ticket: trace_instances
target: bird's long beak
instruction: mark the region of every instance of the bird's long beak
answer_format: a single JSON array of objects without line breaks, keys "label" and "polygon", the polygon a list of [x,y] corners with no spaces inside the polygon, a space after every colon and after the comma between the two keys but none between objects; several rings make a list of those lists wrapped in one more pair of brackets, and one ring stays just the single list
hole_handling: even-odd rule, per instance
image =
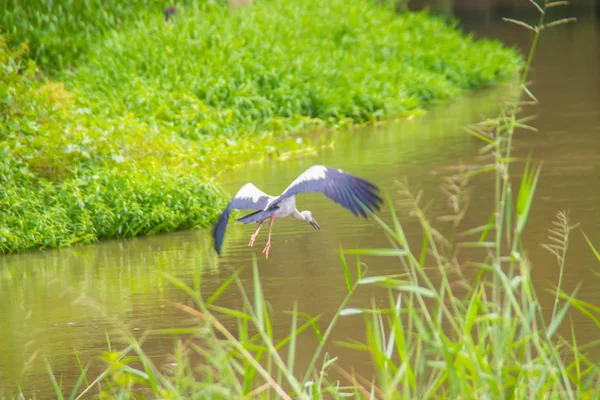
[{"label": "bird's long beak", "polygon": [[313,227],[314,229],[319,231],[320,229],[320,228],[317,222],[313,219],[310,223]]}]

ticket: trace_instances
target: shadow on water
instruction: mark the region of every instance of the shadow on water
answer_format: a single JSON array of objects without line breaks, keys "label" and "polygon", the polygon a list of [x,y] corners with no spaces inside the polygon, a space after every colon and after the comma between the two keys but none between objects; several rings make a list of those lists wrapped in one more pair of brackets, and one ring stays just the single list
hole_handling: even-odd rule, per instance
[{"label": "shadow on water", "polygon": [[[187,302],[186,295],[169,285],[161,271],[191,282],[200,264],[205,267],[204,290],[208,294],[240,266],[250,266],[253,255],[257,255],[266,299],[272,304],[276,324],[273,329],[283,335],[289,331],[289,317],[284,314],[297,301],[300,311],[314,315],[323,314],[322,323],[329,319],[346,293],[339,261],[339,247],[386,247],[387,239],[373,221],[359,220],[318,194],[298,198],[299,209],[310,209],[323,230],[316,232],[307,224],[294,220],[276,220],[270,260],[264,261],[260,253],[267,235],[264,230],[252,250],[246,245],[254,226],[234,226],[229,229],[223,259],[215,256],[208,231],[191,231],[123,241],[109,241],[90,246],[6,256],[0,259],[0,390],[15,390],[15,382],[45,398],[51,389],[42,360],[46,356],[56,374],[62,374],[67,385],[79,374],[74,352],[85,362],[93,361],[98,369],[97,355],[107,348],[106,336],[115,337],[121,320],[132,332],[186,325],[189,318],[174,308],[171,302]],[[538,133],[518,132],[515,151],[520,158],[529,155],[544,162],[535,208],[527,229],[526,246],[534,263],[533,274],[541,289],[556,281],[558,269],[554,260],[541,246],[557,210],[568,209],[573,222],[580,222],[594,241],[600,242],[599,187],[596,183],[599,169],[600,99],[599,53],[600,34],[595,20],[583,18],[577,24],[553,29],[543,35],[536,57],[532,87],[541,104],[529,111],[536,114]],[[445,212],[445,202],[439,191],[441,177],[455,173],[457,164],[482,165],[477,155],[480,143],[463,132],[463,126],[497,114],[500,99],[506,96],[510,88],[504,85],[434,107],[424,116],[333,135],[336,145],[311,158],[253,166],[227,177],[226,189],[233,194],[245,181],[251,181],[268,193],[278,194],[301,172],[316,162],[345,169],[377,183],[397,199],[395,180],[406,178],[411,187],[423,189],[427,197],[433,200],[431,211],[434,216]],[[569,254],[569,266],[564,277],[567,291],[581,281],[585,282],[579,297],[597,304],[600,299],[594,261],[579,233],[575,231]],[[517,27],[496,23],[483,26],[466,18],[463,22],[464,28],[479,35],[496,38],[527,49],[530,37]],[[473,182],[473,202],[466,224],[473,227],[488,219],[492,203],[492,178],[488,175]],[[358,320],[341,320],[335,339],[364,339]],[[173,346],[170,339],[150,341],[144,349],[164,363]],[[374,274],[397,273],[395,264],[375,259],[365,259]],[[343,362],[358,365],[366,361],[360,353],[330,346]],[[573,320],[580,331],[579,342],[597,338],[585,336],[587,323],[573,313]],[[240,302],[235,290],[228,290],[223,297],[224,306],[237,307]],[[297,345],[309,349],[317,343],[304,334]],[[363,292],[353,300],[363,305],[371,293]],[[416,225],[406,218],[407,231],[416,230]],[[250,270],[243,271],[242,280],[250,282]],[[382,210],[382,219],[388,219],[389,211]],[[541,299],[551,306],[551,297]]]}]

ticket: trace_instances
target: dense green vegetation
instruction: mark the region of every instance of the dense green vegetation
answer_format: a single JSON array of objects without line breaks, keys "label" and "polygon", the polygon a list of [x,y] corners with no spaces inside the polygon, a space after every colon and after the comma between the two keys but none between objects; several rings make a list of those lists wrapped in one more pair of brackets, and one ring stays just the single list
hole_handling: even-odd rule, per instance
[{"label": "dense green vegetation", "polygon": [[492,85],[513,75],[522,62],[515,52],[497,42],[476,41],[424,13],[395,14],[391,9],[363,0],[258,1],[251,7],[232,13],[224,4],[208,1],[181,5],[171,22],[166,22],[157,3],[145,8],[136,2],[59,1],[17,2],[6,0],[11,7],[2,7],[0,21],[4,36],[0,43],[0,143],[3,190],[0,196],[0,250],[6,252],[162,232],[209,224],[222,206],[225,196],[213,180],[218,173],[243,163],[315,150],[310,141],[291,136],[306,128],[344,126],[419,112],[425,106],[475,88]]},{"label": "dense green vegetation", "polygon": [[[33,0],[29,1],[11,0],[2,0],[0,4],[2,29],[15,42],[29,42],[32,50],[31,56],[47,70],[55,72],[71,67],[85,56],[86,51],[109,30],[125,27],[147,14],[160,14],[165,6],[158,1],[132,0],[125,2],[115,0],[63,0],[57,1]],[[194,3],[194,1],[186,1],[182,3]]]}]

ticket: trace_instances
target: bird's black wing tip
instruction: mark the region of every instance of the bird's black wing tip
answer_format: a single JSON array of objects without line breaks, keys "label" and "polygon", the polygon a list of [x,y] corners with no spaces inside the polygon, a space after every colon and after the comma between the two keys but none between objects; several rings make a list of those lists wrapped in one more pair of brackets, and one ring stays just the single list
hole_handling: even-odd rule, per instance
[{"label": "bird's black wing tip", "polygon": [[223,241],[224,231],[222,234],[218,233],[212,237],[214,237],[214,249],[219,257],[221,256],[222,250]]},{"label": "bird's black wing tip", "polygon": [[212,229],[212,234],[214,242],[214,248],[218,255],[221,256],[225,233],[231,211],[231,202],[221,214]]}]

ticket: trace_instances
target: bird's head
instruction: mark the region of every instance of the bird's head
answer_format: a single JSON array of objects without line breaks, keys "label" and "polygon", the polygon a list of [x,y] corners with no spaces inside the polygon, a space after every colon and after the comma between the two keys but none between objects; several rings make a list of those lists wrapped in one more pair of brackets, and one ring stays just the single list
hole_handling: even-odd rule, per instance
[{"label": "bird's head", "polygon": [[313,217],[311,212],[309,211],[302,211],[301,214],[306,222],[310,223],[313,227],[314,229],[319,230],[320,230],[320,228],[318,224],[314,218]]}]

